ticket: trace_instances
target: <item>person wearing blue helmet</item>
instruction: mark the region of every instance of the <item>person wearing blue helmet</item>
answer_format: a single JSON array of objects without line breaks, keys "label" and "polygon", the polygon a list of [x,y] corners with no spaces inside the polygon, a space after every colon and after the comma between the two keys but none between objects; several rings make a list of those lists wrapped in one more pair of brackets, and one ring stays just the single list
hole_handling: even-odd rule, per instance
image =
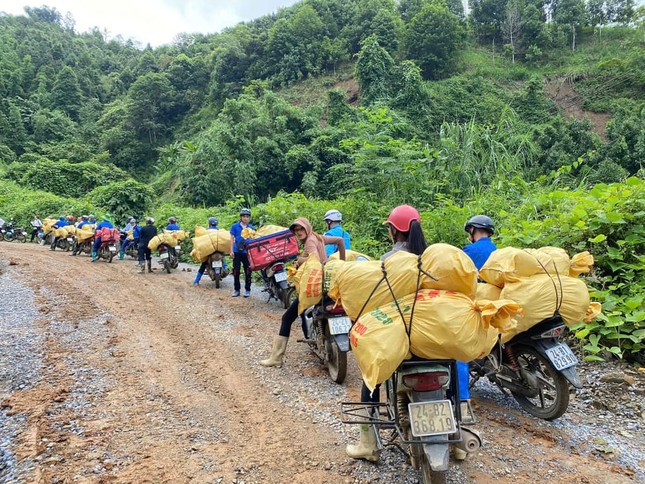
[{"label": "person wearing blue helmet", "polygon": [[180,230],[180,227],[177,222],[177,218],[175,217],[170,217],[168,220],[168,225],[167,225],[165,230]]},{"label": "person wearing blue helmet", "polygon": [[[195,285],[199,285],[199,283],[208,266],[208,259],[201,264],[201,265],[192,284]],[[213,216],[208,218],[208,223],[209,225],[207,230],[219,230],[218,225],[218,219]],[[226,261],[224,261],[223,267],[225,271],[227,269],[226,265]]]},{"label": "person wearing blue helmet", "polygon": [[[68,222],[66,217],[64,216],[60,216],[58,221],[51,226],[55,229],[59,229],[66,226],[70,225],[70,222]],[[54,251],[58,242],[60,238],[54,235],[52,242],[50,246],[50,250]],[[72,219],[73,220],[73,216],[70,216]]]}]

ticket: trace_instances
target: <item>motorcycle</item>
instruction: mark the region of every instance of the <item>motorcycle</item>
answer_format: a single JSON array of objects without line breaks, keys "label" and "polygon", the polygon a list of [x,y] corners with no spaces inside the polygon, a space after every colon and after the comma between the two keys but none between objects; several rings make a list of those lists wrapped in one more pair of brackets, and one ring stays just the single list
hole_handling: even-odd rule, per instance
[{"label": "motorcycle", "polygon": [[227,276],[229,272],[224,267],[224,261],[225,255],[221,252],[215,252],[209,256],[207,262],[207,266],[206,271],[211,279],[211,280],[215,282],[215,287],[220,289],[221,280]]},{"label": "motorcycle", "polygon": [[108,241],[106,242],[102,242],[100,247],[97,253],[97,258],[105,260],[110,264],[117,253],[118,249],[115,241]]},{"label": "motorcycle", "polygon": [[342,384],[347,374],[347,352],[350,351],[349,334],[352,324],[351,318],[347,317],[342,306],[334,307],[334,301],[323,303],[313,306],[305,311],[302,316],[303,322],[303,330],[307,338],[299,342],[306,342],[327,368],[331,379],[337,383]]},{"label": "motorcycle", "polygon": [[177,269],[179,261],[178,258],[181,253],[181,246],[179,245],[172,247],[165,244],[161,244],[158,249],[159,251],[159,263],[163,265],[166,272],[170,274],[172,269]]},{"label": "motorcycle", "polygon": [[505,344],[497,344],[488,356],[470,363],[471,387],[482,377],[486,377],[500,388],[504,393],[509,392],[524,410],[534,416],[547,420],[553,420],[561,416],[566,412],[569,402],[569,383],[576,388],[582,388],[582,384],[576,369],[578,359],[566,343],[560,339],[566,333],[566,327],[558,314],[542,321],[528,330],[517,335]]},{"label": "motorcycle", "polygon": [[22,228],[18,228],[13,226],[13,222],[11,222],[0,229],[0,240],[6,240],[8,243],[13,241],[25,243],[27,239],[27,232]]},{"label": "motorcycle", "polygon": [[341,402],[342,422],[350,424],[371,424],[370,431],[374,431],[378,449],[393,446],[406,453],[412,466],[422,472],[422,482],[435,484],[446,482],[449,465],[450,445],[469,453],[475,452],[481,447],[481,439],[478,434],[463,425],[476,423],[469,401],[460,402],[456,362],[452,360],[425,360],[416,358],[403,362],[385,383],[386,403]]},{"label": "motorcycle", "polygon": [[272,264],[261,272],[265,285],[264,291],[268,293],[269,296],[267,302],[273,298],[280,302],[286,310],[290,305],[295,296],[295,289],[287,280],[286,261],[279,261]]}]

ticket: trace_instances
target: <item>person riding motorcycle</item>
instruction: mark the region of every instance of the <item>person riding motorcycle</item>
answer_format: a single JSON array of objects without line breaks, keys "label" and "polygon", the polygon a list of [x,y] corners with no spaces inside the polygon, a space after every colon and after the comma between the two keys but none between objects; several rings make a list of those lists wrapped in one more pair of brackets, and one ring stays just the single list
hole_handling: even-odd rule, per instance
[{"label": "person riding motorcycle", "polygon": [[139,273],[145,273],[145,261],[147,261],[148,272],[152,273],[151,260],[151,251],[148,247],[150,240],[157,235],[157,229],[154,225],[154,218],[148,217],[146,220],[146,225],[140,229],[138,248],[138,257]]},{"label": "person riding motorcycle", "polygon": [[[379,260],[383,261],[399,251],[404,251],[419,255],[423,253],[427,246],[422,228],[420,224],[420,215],[416,208],[408,205],[401,205],[394,208],[384,223],[387,227],[389,237],[394,244],[392,250],[382,255]],[[375,433],[369,428],[369,424],[361,424],[359,444],[350,444],[346,446],[346,452],[349,457],[357,459],[364,459],[374,462],[379,460],[377,443]],[[380,401],[380,385],[376,386],[372,393],[364,382],[361,389],[361,402],[367,403],[371,402],[376,403]]]},{"label": "person riding motorcycle", "polygon": [[[296,268],[304,263],[310,254],[315,254],[322,263],[326,262],[328,258],[326,254],[325,245],[329,244],[333,244],[337,246],[341,260],[345,260],[345,249],[343,237],[337,237],[323,236],[313,232],[311,224],[308,219],[302,217],[297,219],[291,224],[290,229],[295,235],[299,242],[303,244],[303,251],[296,262]],[[278,335],[274,337],[272,346],[271,355],[268,359],[260,361],[261,366],[274,367],[281,367],[289,338],[292,324],[298,317],[298,298],[296,297],[283,315],[280,328]]]},{"label": "person riding motorcycle", "polygon": [[[58,229],[69,225],[70,224],[65,216],[60,216],[58,221],[53,224],[52,226],[54,229]],[[50,250],[54,251],[58,242],[59,241],[61,237],[54,236],[52,242],[50,246]],[[73,222],[73,218],[72,216],[72,220]]]},{"label": "person riding motorcycle", "polygon": [[[112,224],[111,219],[109,215],[104,215],[101,222],[98,223],[95,229],[95,234],[98,234],[99,231],[104,228],[113,229],[114,225]],[[93,244],[91,258],[91,262],[96,262],[98,259],[98,252],[101,246],[102,242],[102,237],[99,235],[97,235]]]},{"label": "person riding motorcycle", "polygon": [[30,223],[32,227],[32,230],[30,242],[33,242],[35,237],[36,237],[43,226],[43,222],[39,219],[38,215],[34,215],[33,219]]},{"label": "person riding motorcycle", "polygon": [[[209,262],[206,259],[201,265],[192,284],[194,285],[198,285],[205,272]],[[208,226],[207,230],[219,230],[218,223],[218,219],[213,216],[208,218],[208,222],[209,226]],[[224,261],[223,267],[226,271],[226,261]]]},{"label": "person riding motorcycle", "polygon": [[133,239],[129,239],[129,235],[126,235],[120,250],[119,255],[119,260],[124,260],[126,251],[129,246],[133,244],[136,246],[138,242],[135,237],[134,229],[137,227],[137,220],[133,218],[130,218],[127,224],[122,231],[127,234],[127,232],[132,231]]},{"label": "person riding motorcycle", "polygon": [[[349,233],[341,227],[342,215],[338,210],[333,209],[326,212],[322,220],[326,223],[327,231],[322,235],[327,236],[341,237],[344,239],[345,249],[350,251],[351,247],[351,238]],[[336,246],[331,244],[325,246],[327,257],[330,256],[338,250]]]},{"label": "person riding motorcycle", "polygon": [[180,227],[177,222],[177,218],[175,217],[170,217],[168,220],[168,224],[165,229],[166,230],[180,230]]},{"label": "person riding motorcycle", "polygon": [[240,275],[241,267],[244,267],[245,277],[245,290],[244,297],[250,297],[251,293],[251,270],[247,252],[245,248],[246,239],[241,234],[245,228],[249,228],[255,230],[254,226],[249,223],[251,215],[251,211],[247,208],[240,209],[240,220],[232,226],[230,230],[231,238],[231,249],[230,256],[233,260],[234,291],[231,297],[239,297],[241,288]]},{"label": "person riding motorcycle", "polygon": [[82,215],[80,217],[80,221],[77,223],[76,227],[79,229],[83,228],[85,225],[89,225],[88,218],[88,216],[86,215]]},{"label": "person riding motorcycle", "polygon": [[473,261],[479,271],[488,259],[491,253],[497,249],[496,245],[492,242],[491,237],[494,233],[495,229],[493,220],[489,217],[485,215],[476,215],[469,219],[465,224],[464,229],[468,234],[470,244],[466,245],[463,250]]}]

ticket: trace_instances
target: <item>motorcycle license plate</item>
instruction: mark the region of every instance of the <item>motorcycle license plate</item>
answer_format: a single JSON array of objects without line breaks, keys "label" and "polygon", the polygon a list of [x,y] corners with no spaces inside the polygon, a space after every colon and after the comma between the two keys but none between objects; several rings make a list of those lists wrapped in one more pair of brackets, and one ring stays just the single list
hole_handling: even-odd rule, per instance
[{"label": "motorcycle license plate", "polygon": [[546,350],[546,354],[557,370],[565,369],[574,366],[578,364],[578,359],[567,344],[560,344]]},{"label": "motorcycle license plate", "polygon": [[181,246],[180,245],[177,245],[176,247],[175,245],[175,249],[176,251],[180,251],[181,250]]},{"label": "motorcycle license plate", "polygon": [[73,243],[73,238],[69,237],[67,239],[68,244],[69,243]]},{"label": "motorcycle license plate", "polygon": [[222,261],[213,261],[212,263],[212,267],[215,268],[222,268],[223,266],[223,265]]},{"label": "motorcycle license plate", "polygon": [[330,318],[328,319],[330,334],[334,335],[341,334],[346,334],[350,331],[352,324],[350,317],[336,317],[334,318]]},{"label": "motorcycle license plate", "polygon": [[275,272],[274,276],[277,283],[288,280],[287,279],[287,275],[285,271]]},{"label": "motorcycle license plate", "polygon": [[164,260],[169,258],[169,254],[166,252],[164,252],[160,254],[159,257],[160,260]]},{"label": "motorcycle license plate", "polygon": [[108,247],[109,251],[113,253],[117,252],[116,251],[116,247],[112,245]]},{"label": "motorcycle license plate", "polygon": [[456,425],[450,400],[441,400],[437,401],[409,403],[408,405],[411,428],[413,436],[417,437],[439,435],[450,434],[456,432]]}]

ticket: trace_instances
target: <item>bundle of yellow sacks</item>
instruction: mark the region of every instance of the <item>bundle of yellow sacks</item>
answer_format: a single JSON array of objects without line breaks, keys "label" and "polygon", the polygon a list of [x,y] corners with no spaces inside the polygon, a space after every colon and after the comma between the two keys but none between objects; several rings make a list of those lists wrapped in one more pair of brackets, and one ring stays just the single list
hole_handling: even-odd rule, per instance
[{"label": "bundle of yellow sacks", "polygon": [[94,224],[88,224],[90,225],[85,225],[79,229],[76,229],[75,234],[77,241],[81,243],[86,241],[90,239],[94,236],[94,233],[96,225]]},{"label": "bundle of yellow sacks", "polygon": [[503,335],[502,341],[506,342],[516,335],[530,328],[541,321],[552,316],[557,311],[568,326],[581,322],[590,322],[601,313],[601,305],[597,302],[591,302],[585,282],[576,276],[590,272],[594,262],[593,256],[588,252],[579,253],[570,258],[565,250],[555,247],[544,247],[537,249],[521,249],[509,247],[493,252],[480,271],[480,277],[488,284],[479,284],[477,295],[490,299],[512,299],[523,307],[524,315],[518,319],[517,327]]},{"label": "bundle of yellow sacks", "polygon": [[195,226],[195,236],[192,240],[193,248],[190,255],[196,262],[201,263],[207,260],[210,255],[216,252],[220,252],[224,254],[229,254],[231,249],[231,235],[229,231],[221,229],[215,230],[208,230],[201,226]]},{"label": "bundle of yellow sacks", "polygon": [[189,232],[182,230],[164,230],[162,233],[155,236],[150,240],[148,244],[148,248],[153,251],[158,249],[159,245],[164,244],[173,247],[180,244],[180,242],[186,239],[190,234]]},{"label": "bundle of yellow sacks", "polygon": [[346,313],[355,323],[350,333],[352,349],[366,385],[371,389],[386,380],[404,360],[414,355],[426,358],[454,359],[462,361],[470,361],[488,354],[496,342],[500,333],[511,331],[516,325],[515,319],[522,311],[520,305],[510,299],[476,300],[478,273],[472,261],[462,250],[447,244],[432,244],[420,257],[406,252],[398,252],[384,261],[349,261],[331,260],[323,266],[313,255],[300,267],[294,278],[298,291],[301,310],[320,301],[324,287],[330,297],[342,305]]}]

